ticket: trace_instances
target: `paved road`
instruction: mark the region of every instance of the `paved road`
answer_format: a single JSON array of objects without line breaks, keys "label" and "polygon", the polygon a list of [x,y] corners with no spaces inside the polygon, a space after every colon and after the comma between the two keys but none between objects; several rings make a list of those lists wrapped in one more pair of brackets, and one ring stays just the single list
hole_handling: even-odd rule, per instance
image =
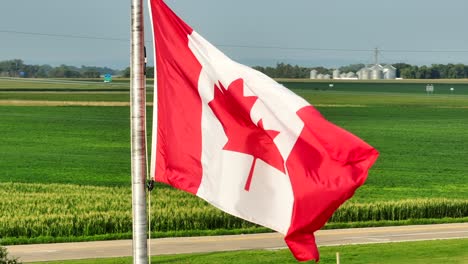
[{"label": "paved road", "polygon": [[[468,223],[448,224],[370,228],[323,230],[316,232],[316,239],[319,246],[326,246],[352,244],[382,243],[393,242],[460,238],[468,238]],[[266,233],[264,234],[222,236],[152,239],[150,249],[152,255],[189,253],[258,249],[269,249],[286,247],[281,234],[275,233]],[[119,240],[117,241],[87,242],[74,243],[44,244],[12,246],[7,247],[11,255],[18,257],[24,262],[45,261],[72,259],[101,258],[132,256],[132,240]]]}]

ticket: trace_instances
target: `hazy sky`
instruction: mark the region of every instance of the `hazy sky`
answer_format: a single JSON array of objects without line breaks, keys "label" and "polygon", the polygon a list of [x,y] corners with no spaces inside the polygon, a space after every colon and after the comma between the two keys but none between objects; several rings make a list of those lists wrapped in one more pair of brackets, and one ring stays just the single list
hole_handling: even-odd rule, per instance
[{"label": "hazy sky", "polygon": [[[328,0],[324,1],[302,0],[279,1],[275,0],[165,0],[173,10],[194,29],[236,61],[249,65],[275,65],[277,61],[308,66],[323,65],[329,67],[346,65],[352,63],[370,63],[374,60],[372,50],[376,47],[382,50],[380,61],[385,62],[406,62],[412,64],[451,63],[468,63],[468,0],[398,0],[386,1],[364,0]],[[32,64],[108,66],[121,69],[129,65],[129,50],[130,6],[130,0],[16,0],[0,2],[0,60],[19,58]],[[15,33],[10,31],[105,38],[118,40],[87,39]],[[368,50],[364,51],[324,51],[320,49]],[[148,22],[146,40],[152,41]],[[242,48],[232,46],[260,46],[265,48]],[[264,47],[278,47],[290,49],[277,49]],[[152,65],[152,52],[148,56]],[[421,52],[429,50],[443,52]]]}]

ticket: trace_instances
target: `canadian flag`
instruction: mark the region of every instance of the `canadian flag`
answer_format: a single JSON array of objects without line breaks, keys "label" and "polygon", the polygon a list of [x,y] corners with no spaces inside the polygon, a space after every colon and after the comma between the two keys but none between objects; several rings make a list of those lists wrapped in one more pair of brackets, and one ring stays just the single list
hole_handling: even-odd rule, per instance
[{"label": "canadian flag", "polygon": [[322,117],[318,111],[303,99],[265,75],[246,66],[234,62],[199,35],[183,21],[161,0],[150,0],[150,5],[156,50],[156,84],[154,110],[152,159],[151,174],[157,180],[196,195],[226,212],[285,234],[285,240],[295,257],[301,261],[319,258],[313,232],[321,228],[341,204],[352,196],[357,188],[364,183],[369,169],[379,155],[375,149],[350,133],[332,124]]}]

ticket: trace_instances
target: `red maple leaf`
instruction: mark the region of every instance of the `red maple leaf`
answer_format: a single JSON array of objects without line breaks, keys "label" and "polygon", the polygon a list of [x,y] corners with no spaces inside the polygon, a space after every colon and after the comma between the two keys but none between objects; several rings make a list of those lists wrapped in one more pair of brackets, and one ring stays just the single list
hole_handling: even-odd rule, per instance
[{"label": "red maple leaf", "polygon": [[277,131],[264,129],[262,119],[255,125],[250,116],[250,112],[258,97],[256,96],[244,96],[243,91],[244,90],[243,79],[237,79],[231,83],[227,89],[220,83],[214,87],[214,99],[208,104],[222,125],[228,140],[223,149],[243,153],[250,155],[254,158],[245,187],[245,190],[249,191],[255,165],[258,158],[284,173],[285,172],[283,159],[276,145],[273,140],[280,133]]}]

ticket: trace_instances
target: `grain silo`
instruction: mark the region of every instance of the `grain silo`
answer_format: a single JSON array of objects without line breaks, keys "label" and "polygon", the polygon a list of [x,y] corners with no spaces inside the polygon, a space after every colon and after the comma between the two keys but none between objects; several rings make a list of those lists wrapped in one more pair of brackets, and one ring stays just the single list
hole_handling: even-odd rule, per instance
[{"label": "grain silo", "polygon": [[324,79],[324,74],[321,74],[321,73],[317,75],[317,79]]},{"label": "grain silo", "polygon": [[346,78],[346,73],[342,73],[338,76],[341,78]]},{"label": "grain silo", "polygon": [[310,79],[317,79],[317,70],[314,69],[310,71]]},{"label": "grain silo", "polygon": [[333,70],[333,79],[339,79],[340,77],[340,71],[338,69],[334,69],[336,70]]},{"label": "grain silo", "polygon": [[371,72],[369,68],[365,67],[361,69],[358,72],[358,78],[363,80],[367,80],[370,79],[371,75]]},{"label": "grain silo", "polygon": [[329,74],[325,74],[323,77],[323,79],[330,79],[331,77],[331,75]]},{"label": "grain silo", "polygon": [[383,67],[381,65],[377,64],[370,67],[371,74],[370,78],[374,80],[383,79]]},{"label": "grain silo", "polygon": [[346,74],[346,78],[355,78],[356,76],[357,75],[353,72],[349,72],[347,73]]},{"label": "grain silo", "polygon": [[388,64],[383,67],[383,73],[384,79],[396,79],[396,68],[393,66],[389,64]]}]

